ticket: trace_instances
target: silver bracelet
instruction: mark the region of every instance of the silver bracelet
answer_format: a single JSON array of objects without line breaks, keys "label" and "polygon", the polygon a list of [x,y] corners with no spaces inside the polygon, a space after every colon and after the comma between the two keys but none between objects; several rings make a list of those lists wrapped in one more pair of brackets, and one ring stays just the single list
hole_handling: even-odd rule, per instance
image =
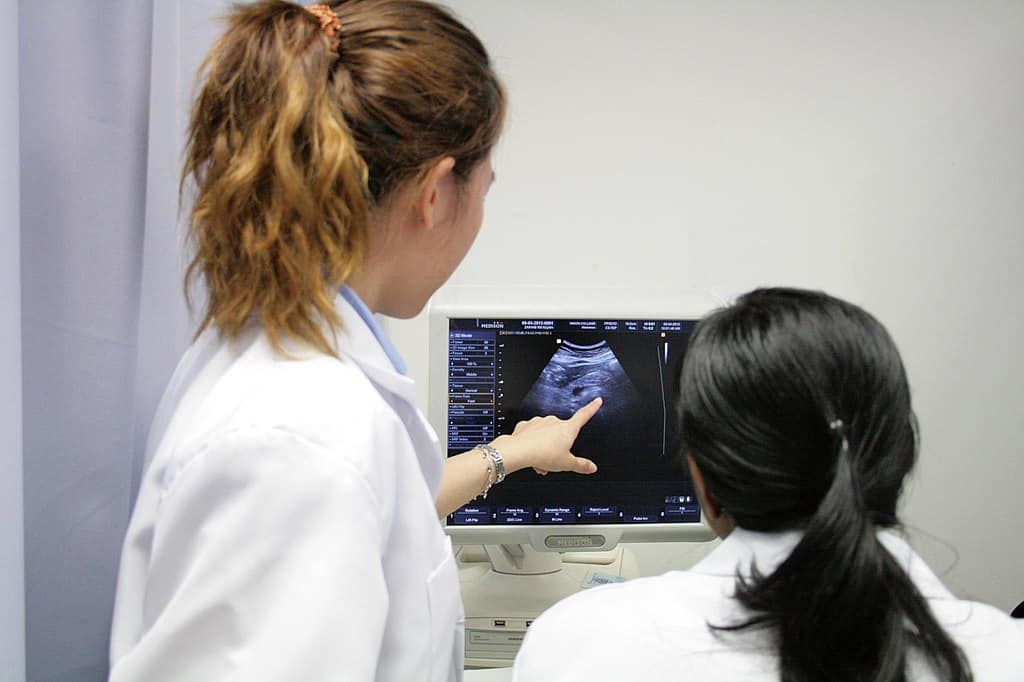
[{"label": "silver bracelet", "polygon": [[495,484],[501,483],[506,478],[506,473],[503,459],[499,451],[491,445],[487,444],[482,444],[477,446],[477,447],[486,453],[494,463],[497,474]]},{"label": "silver bracelet", "polygon": [[[486,451],[481,450],[483,458],[487,468],[484,489],[477,495],[485,499],[489,491],[493,484],[492,481],[492,475],[494,471],[493,462]],[[474,449],[480,449],[478,447]]]},{"label": "silver bracelet", "polygon": [[[484,499],[493,485],[500,483],[504,480],[506,474],[503,460],[498,450],[489,444],[481,444],[474,447],[481,450],[483,458],[487,461],[487,479],[481,495]],[[495,474],[492,481],[492,470]]]}]

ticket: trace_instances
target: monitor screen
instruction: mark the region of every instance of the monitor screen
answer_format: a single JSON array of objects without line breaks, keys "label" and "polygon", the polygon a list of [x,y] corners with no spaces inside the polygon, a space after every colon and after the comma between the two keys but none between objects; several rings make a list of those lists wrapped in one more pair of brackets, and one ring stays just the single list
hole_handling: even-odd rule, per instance
[{"label": "monitor screen", "polygon": [[700,524],[700,510],[680,452],[674,384],[696,320],[627,316],[528,316],[475,317],[447,315],[447,397],[445,433],[449,457],[511,432],[519,421],[550,414],[565,418],[597,396],[603,397],[603,406],[582,431],[572,451],[598,464],[596,474],[551,473],[543,477],[528,469],[514,473],[490,491],[486,499],[479,498],[452,513],[447,520],[448,528],[530,526],[569,527],[599,524],[637,527],[652,524]]}]

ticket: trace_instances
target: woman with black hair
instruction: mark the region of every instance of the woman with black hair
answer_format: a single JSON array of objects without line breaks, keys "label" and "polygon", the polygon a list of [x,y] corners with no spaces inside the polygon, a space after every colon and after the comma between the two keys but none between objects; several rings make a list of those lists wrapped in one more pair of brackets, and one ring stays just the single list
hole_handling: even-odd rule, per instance
[{"label": "woman with black hair", "polygon": [[990,606],[956,599],[898,534],[897,502],[917,454],[917,431],[906,374],[895,345],[883,326],[863,309],[822,293],[791,289],[757,289],[701,321],[691,341],[679,380],[683,447],[708,522],[725,541],[692,569],[590,590],[558,604],[534,623],[516,661],[516,682],[582,680],[819,680],[838,681],[945,680],[1024,680],[1024,625]]}]

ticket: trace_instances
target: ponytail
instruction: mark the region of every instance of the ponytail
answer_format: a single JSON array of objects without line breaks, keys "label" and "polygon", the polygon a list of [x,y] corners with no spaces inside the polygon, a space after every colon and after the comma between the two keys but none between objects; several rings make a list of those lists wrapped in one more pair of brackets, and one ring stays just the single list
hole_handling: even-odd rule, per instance
[{"label": "ponytail", "polygon": [[341,324],[333,303],[338,286],[357,270],[366,249],[369,214],[365,167],[339,108],[329,93],[329,71],[335,57],[316,17],[301,7],[283,2],[267,2],[236,8],[228,19],[228,29],[208,55],[201,70],[203,82],[192,112],[183,178],[193,177],[196,189],[188,233],[195,250],[185,278],[187,295],[196,276],[201,274],[208,302],[198,332],[212,325],[233,339],[254,315],[259,319],[277,351],[283,335],[304,339],[321,352],[334,353],[321,322],[333,329]]},{"label": "ponytail", "polygon": [[964,655],[939,625],[920,592],[879,539],[876,528],[864,507],[857,472],[844,435],[840,444],[833,481],[820,506],[808,522],[803,537],[791,554],[767,577],[755,573],[749,581],[738,577],[736,597],[754,616],[742,623],[715,627],[722,630],[739,630],[753,626],[767,626],[776,630],[782,680],[789,682],[820,680],[888,682],[906,680],[907,652],[914,647],[924,652],[940,679],[961,682],[972,680]]},{"label": "ponytail", "polygon": [[902,567],[878,539],[879,530],[897,525],[895,510],[902,484],[916,457],[916,434],[904,369],[894,345],[882,326],[862,309],[817,292],[777,289],[754,291],[702,321],[691,339],[680,380],[683,442],[703,474],[708,491],[743,529],[771,532],[797,528],[804,532],[792,553],[767,576],[752,566],[749,578],[737,577],[736,598],[749,614],[742,622],[709,624],[716,631],[734,631],[766,627],[776,639],[782,681],[886,682],[906,680],[908,652],[918,651],[941,679],[963,682],[973,679],[965,656],[934,618],[927,602]]}]

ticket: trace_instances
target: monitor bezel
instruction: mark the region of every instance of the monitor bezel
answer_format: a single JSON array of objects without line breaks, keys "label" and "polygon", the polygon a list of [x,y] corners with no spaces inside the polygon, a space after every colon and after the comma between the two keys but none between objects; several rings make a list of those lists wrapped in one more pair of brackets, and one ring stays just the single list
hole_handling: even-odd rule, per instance
[{"label": "monitor bezel", "polygon": [[[626,289],[588,289],[540,287],[445,287],[438,291],[429,303],[428,398],[428,418],[439,437],[443,456],[447,456],[449,320],[455,318],[552,318],[698,320],[721,304],[709,296],[690,292]],[[447,517],[441,521],[454,544],[522,544],[547,552],[608,550],[623,542],[700,542],[714,539],[715,535],[702,516],[700,522],[633,524],[592,524],[508,526],[466,526],[449,524]]]}]

